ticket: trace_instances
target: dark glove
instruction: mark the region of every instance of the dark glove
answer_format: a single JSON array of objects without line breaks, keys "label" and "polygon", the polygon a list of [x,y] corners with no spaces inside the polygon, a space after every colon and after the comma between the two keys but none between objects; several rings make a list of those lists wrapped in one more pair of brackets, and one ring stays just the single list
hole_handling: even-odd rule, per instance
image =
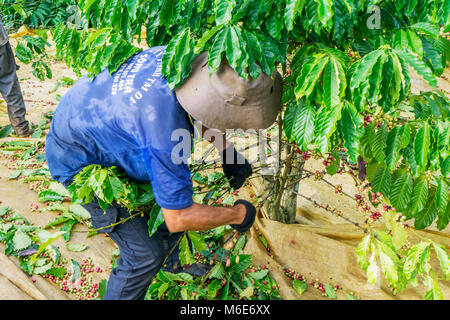
[{"label": "dark glove", "polygon": [[252,175],[252,170],[251,166],[247,160],[239,153],[235,149],[233,144],[226,149],[222,152],[221,156],[222,160],[222,167],[225,175],[229,181],[231,187],[235,189],[239,189],[244,183],[247,178]]},{"label": "dark glove", "polygon": [[254,222],[256,215],[256,209],[250,202],[243,200],[239,200],[235,202],[234,206],[241,204],[245,205],[246,209],[246,215],[244,220],[241,224],[237,225],[231,225],[234,229],[241,233],[243,233],[249,230],[252,226]]}]

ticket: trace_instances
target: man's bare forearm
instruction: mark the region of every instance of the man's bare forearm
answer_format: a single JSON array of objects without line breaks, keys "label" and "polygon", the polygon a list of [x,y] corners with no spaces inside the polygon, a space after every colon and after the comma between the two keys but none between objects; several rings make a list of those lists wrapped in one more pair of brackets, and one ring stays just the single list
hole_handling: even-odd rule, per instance
[{"label": "man's bare forearm", "polygon": [[215,207],[197,204],[193,204],[191,207],[180,210],[174,210],[162,209],[167,227],[171,232],[194,231],[205,231],[223,225],[240,224],[244,221],[246,214],[246,209],[244,205],[238,205],[234,207]]}]

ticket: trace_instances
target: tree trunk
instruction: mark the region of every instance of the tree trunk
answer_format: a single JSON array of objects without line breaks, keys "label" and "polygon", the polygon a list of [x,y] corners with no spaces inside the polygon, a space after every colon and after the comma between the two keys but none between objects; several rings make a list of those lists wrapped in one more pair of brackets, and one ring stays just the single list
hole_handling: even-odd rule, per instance
[{"label": "tree trunk", "polygon": [[282,171],[282,172],[275,185],[274,193],[270,202],[270,206],[269,210],[271,219],[277,221],[288,224],[293,224],[295,223],[297,204],[297,194],[290,191],[298,192],[298,186],[302,176],[302,171],[305,161],[300,157],[295,154],[288,157],[286,164]]},{"label": "tree trunk", "polygon": [[[294,164],[291,168],[282,196],[280,204],[281,216],[279,221],[288,224],[294,224],[296,216],[297,208],[297,195],[300,181],[302,177],[302,171],[305,161],[301,158],[296,157]],[[291,192],[291,190],[295,191],[296,193]]]}]

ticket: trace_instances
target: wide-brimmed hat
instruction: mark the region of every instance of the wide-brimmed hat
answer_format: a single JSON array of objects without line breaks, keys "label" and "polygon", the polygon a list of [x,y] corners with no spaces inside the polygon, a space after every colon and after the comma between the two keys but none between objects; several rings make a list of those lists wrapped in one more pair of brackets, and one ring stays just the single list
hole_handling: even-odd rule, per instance
[{"label": "wide-brimmed hat", "polygon": [[282,77],[276,69],[271,78],[263,73],[256,79],[249,78],[248,80],[241,77],[233,70],[225,59],[217,71],[210,76],[208,65],[208,52],[203,52],[193,61],[191,74],[179,88],[175,90],[178,100],[183,108],[196,120],[200,122],[206,127],[224,132],[228,129],[256,130],[268,128],[274,123],[281,107],[282,89]]}]

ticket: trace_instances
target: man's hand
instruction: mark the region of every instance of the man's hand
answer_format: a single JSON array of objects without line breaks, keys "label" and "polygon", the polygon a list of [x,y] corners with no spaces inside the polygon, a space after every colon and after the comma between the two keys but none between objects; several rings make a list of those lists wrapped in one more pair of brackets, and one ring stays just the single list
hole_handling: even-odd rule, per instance
[{"label": "man's hand", "polygon": [[231,187],[235,189],[241,188],[247,178],[252,175],[252,170],[251,166],[247,160],[241,154],[237,152],[232,144],[229,147],[222,151],[221,155],[222,161],[222,167],[225,175],[229,181]]},{"label": "man's hand", "polygon": [[250,202],[243,200],[239,200],[235,202],[234,206],[240,205],[244,205],[246,209],[246,214],[244,219],[242,223],[240,224],[236,224],[230,226],[234,228],[234,229],[241,233],[243,233],[249,230],[252,226],[254,222],[256,215],[256,209]]}]

